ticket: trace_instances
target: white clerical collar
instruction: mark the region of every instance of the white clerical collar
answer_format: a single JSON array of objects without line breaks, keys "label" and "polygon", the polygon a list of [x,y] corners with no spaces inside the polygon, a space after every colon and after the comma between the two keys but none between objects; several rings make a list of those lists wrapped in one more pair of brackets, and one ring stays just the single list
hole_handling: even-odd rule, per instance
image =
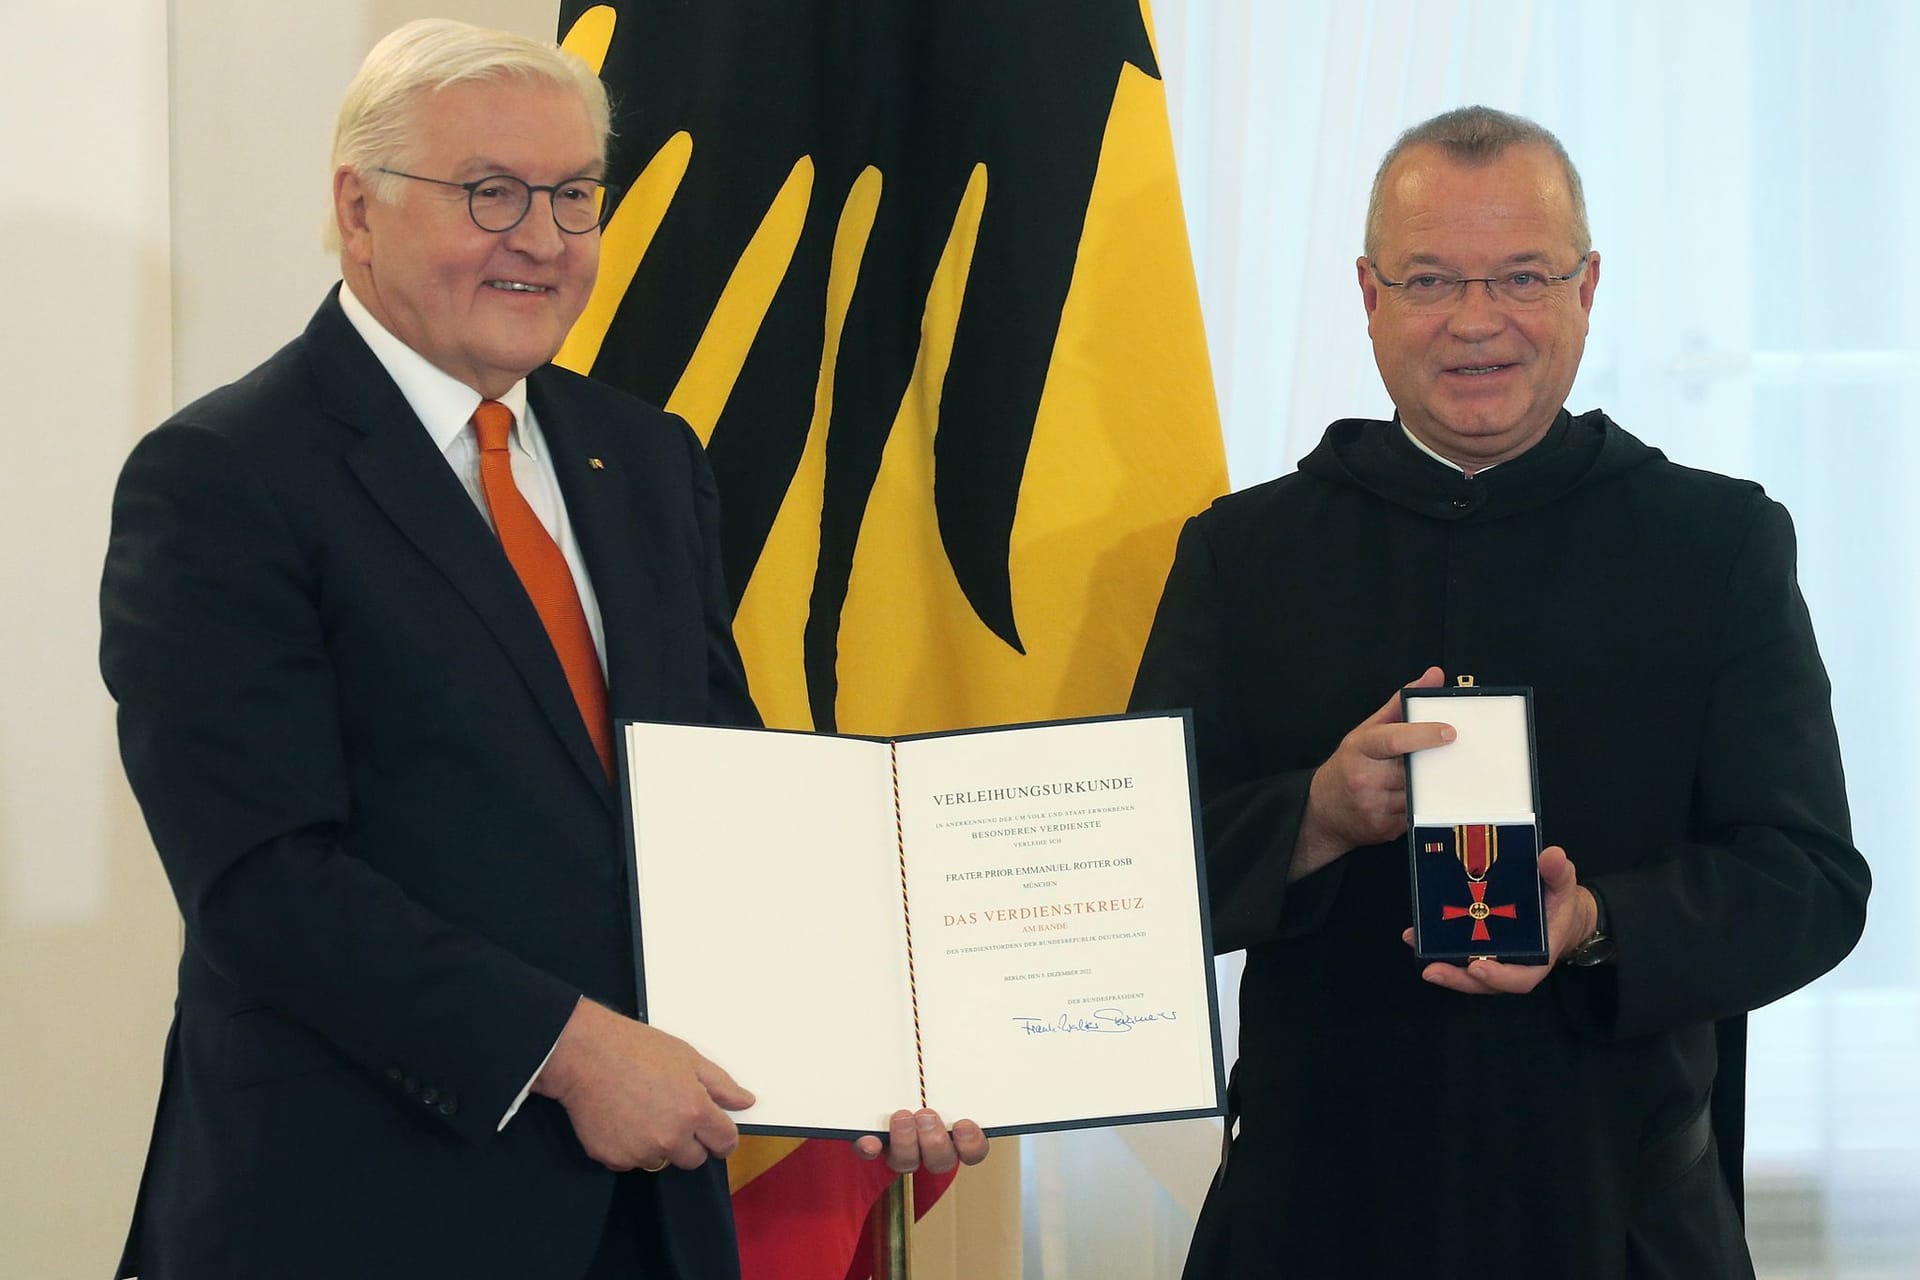
[{"label": "white clerical collar", "polygon": [[[444,453],[465,430],[483,397],[475,390],[441,370],[383,326],[344,280],[338,293],[341,309],[394,381],[435,444]],[[537,433],[519,429],[527,419],[527,386],[523,377],[495,399],[513,411],[516,426],[513,434],[524,451],[537,456]]]},{"label": "white clerical collar", "polygon": [[1410,430],[1403,421],[1396,418],[1405,436],[1415,447],[1428,456],[1470,479],[1494,468],[1498,463],[1490,464],[1476,468],[1470,473],[1460,464],[1435,451]]}]

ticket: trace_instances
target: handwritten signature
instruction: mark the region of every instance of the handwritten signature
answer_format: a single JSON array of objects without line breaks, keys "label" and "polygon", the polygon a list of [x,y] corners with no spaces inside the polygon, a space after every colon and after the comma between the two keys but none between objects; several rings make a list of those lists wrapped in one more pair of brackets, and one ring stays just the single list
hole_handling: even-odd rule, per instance
[{"label": "handwritten signature", "polygon": [[1100,1009],[1089,1012],[1062,1013],[1051,1019],[1017,1015],[1012,1019],[1026,1035],[1065,1033],[1122,1034],[1129,1032],[1136,1026],[1148,1023],[1178,1021],[1178,1014],[1174,1011],[1130,1012],[1116,1009]]}]

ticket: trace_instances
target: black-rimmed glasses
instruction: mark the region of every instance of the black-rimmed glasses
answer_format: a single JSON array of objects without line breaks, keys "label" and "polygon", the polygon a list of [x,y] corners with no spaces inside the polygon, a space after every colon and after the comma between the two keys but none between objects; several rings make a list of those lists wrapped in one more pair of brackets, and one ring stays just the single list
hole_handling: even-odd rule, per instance
[{"label": "black-rimmed glasses", "polygon": [[1535,268],[1519,268],[1491,277],[1465,277],[1446,272],[1430,271],[1414,274],[1404,281],[1394,281],[1387,278],[1369,261],[1369,269],[1382,287],[1392,290],[1413,311],[1434,311],[1450,309],[1464,300],[1468,286],[1476,282],[1485,285],[1492,300],[1508,307],[1523,308],[1538,306],[1548,301],[1558,286],[1571,281],[1584,272],[1590,259],[1585,255],[1572,271],[1557,275]]},{"label": "black-rimmed glasses", "polygon": [[553,185],[533,185],[511,175],[495,174],[464,183],[442,180],[382,167],[377,172],[466,191],[470,217],[478,228],[491,233],[506,233],[519,225],[530,210],[534,193],[548,193],[553,219],[559,230],[572,235],[585,234],[602,227],[606,206],[606,183],[596,179],[578,176]]}]

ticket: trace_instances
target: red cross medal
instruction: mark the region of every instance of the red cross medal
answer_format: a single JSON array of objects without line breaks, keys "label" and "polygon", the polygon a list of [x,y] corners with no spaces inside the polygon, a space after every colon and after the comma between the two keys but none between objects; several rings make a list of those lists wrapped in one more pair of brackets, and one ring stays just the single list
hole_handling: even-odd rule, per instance
[{"label": "red cross medal", "polygon": [[1490,916],[1517,919],[1517,905],[1489,906],[1484,900],[1486,889],[1485,878],[1498,857],[1497,828],[1490,824],[1454,827],[1456,854],[1468,877],[1472,900],[1468,906],[1441,906],[1442,920],[1470,918],[1474,921],[1471,941],[1491,941],[1486,921]]},{"label": "red cross medal", "polygon": [[1471,937],[1472,941],[1489,941],[1491,936],[1486,924],[1487,917],[1496,916],[1511,919],[1517,918],[1517,905],[1490,906],[1484,902],[1486,886],[1482,881],[1472,881],[1469,885],[1474,901],[1468,906],[1442,906],[1441,911],[1443,921],[1470,917],[1474,922]]}]

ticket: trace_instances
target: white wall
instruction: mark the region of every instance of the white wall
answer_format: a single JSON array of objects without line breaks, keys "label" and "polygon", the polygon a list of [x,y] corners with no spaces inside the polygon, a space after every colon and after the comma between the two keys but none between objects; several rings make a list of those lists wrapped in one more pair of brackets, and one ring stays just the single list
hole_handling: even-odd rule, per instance
[{"label": "white wall", "polygon": [[171,996],[177,922],[116,763],[110,706],[95,670],[96,592],[112,478],[137,431],[164,416],[172,396],[165,5],[137,0],[79,0],[69,4],[13,4],[0,11],[0,48],[7,50],[0,100],[9,146],[0,195],[9,288],[0,330],[10,422],[0,482],[0,878],[0,1098],[6,1099],[0,1162],[0,1275],[27,1277],[105,1275],[116,1255],[144,1150]]}]

